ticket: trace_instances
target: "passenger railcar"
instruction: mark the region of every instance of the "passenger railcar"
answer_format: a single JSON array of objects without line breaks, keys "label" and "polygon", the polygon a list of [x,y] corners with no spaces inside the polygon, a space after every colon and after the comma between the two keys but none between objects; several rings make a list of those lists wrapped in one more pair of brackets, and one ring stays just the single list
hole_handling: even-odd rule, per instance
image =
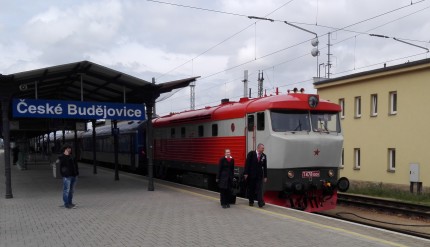
[{"label": "passenger railcar", "polygon": [[343,140],[339,118],[340,106],[331,102],[319,99],[318,95],[301,93],[294,89],[293,93],[256,98],[242,98],[236,103],[225,99],[217,106],[171,114],[153,120],[154,134],[154,156],[155,174],[159,177],[175,177],[185,183],[208,188],[215,186],[215,176],[219,159],[223,154],[225,148],[229,148],[235,160],[236,191],[244,193],[244,189],[242,176],[247,152],[255,149],[258,143],[265,144],[268,161],[268,180],[265,186],[265,201],[276,204],[308,211],[317,211],[330,209],[336,206],[337,190],[346,191],[350,182],[345,178],[338,179],[338,171],[341,159]]},{"label": "passenger railcar", "polygon": [[[146,121],[124,121],[122,122],[118,122],[117,127],[119,131],[118,136],[118,162],[121,167],[122,168],[133,171],[139,170],[143,170],[144,166],[143,165],[146,157],[145,152],[145,129]],[[102,126],[96,128],[96,153],[97,161],[108,164],[114,163],[114,138],[112,132],[112,126],[110,124]],[[82,134],[81,143],[82,141],[81,160],[92,161],[93,159],[93,152],[92,129]]]}]

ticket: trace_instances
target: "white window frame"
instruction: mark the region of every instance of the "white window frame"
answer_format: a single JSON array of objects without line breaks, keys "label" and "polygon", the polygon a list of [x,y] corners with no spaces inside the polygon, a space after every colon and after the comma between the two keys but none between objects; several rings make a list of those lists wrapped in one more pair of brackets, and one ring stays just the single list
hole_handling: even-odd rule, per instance
[{"label": "white window frame", "polygon": [[359,170],[361,167],[361,155],[360,148],[354,148],[354,168],[355,170]]},{"label": "white window frame", "polygon": [[339,104],[341,108],[340,116],[342,120],[343,119],[345,118],[345,100],[346,99],[342,98],[340,99],[339,100]]},{"label": "white window frame", "polygon": [[377,116],[378,114],[378,95],[376,94],[372,94],[371,97],[371,116]]},{"label": "white window frame", "polygon": [[398,102],[397,91],[393,91],[389,93],[389,103],[390,101],[389,108],[389,114],[392,115],[396,115],[397,113]]},{"label": "white window frame", "polygon": [[396,168],[396,149],[394,148],[388,148],[388,171],[390,172],[394,172]]},{"label": "white window frame", "polygon": [[359,96],[355,97],[355,118],[361,118],[361,98],[362,97]]}]

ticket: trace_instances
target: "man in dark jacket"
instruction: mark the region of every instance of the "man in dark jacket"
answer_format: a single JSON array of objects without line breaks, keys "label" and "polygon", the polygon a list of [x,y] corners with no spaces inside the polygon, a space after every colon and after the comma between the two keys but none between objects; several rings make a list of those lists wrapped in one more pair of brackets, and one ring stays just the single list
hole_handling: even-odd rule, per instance
[{"label": "man in dark jacket", "polygon": [[72,149],[70,145],[63,146],[63,154],[60,156],[58,158],[60,166],[60,172],[63,179],[63,195],[64,207],[69,209],[74,208],[77,206],[72,202],[74,190],[79,172],[77,163],[71,154],[72,153]]},{"label": "man in dark jacket", "polygon": [[244,177],[247,182],[248,197],[249,201],[249,206],[254,206],[254,199],[257,199],[259,208],[265,205],[263,198],[263,194],[262,190],[263,188],[262,183],[267,181],[267,158],[264,152],[264,144],[258,143],[256,151],[250,151],[247,156],[246,161],[244,173]]}]

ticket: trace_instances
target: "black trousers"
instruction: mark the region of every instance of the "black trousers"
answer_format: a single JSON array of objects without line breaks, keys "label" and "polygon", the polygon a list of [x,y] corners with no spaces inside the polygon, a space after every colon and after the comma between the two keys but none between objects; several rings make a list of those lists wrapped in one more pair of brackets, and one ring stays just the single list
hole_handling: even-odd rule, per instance
[{"label": "black trousers", "polygon": [[263,181],[262,178],[249,178],[248,176],[247,182],[248,198],[250,203],[254,203],[254,200],[257,200],[259,204],[263,204],[263,198],[262,185]]},{"label": "black trousers", "polygon": [[229,203],[231,196],[231,189],[220,189],[220,201],[221,205],[226,205],[231,203]]}]

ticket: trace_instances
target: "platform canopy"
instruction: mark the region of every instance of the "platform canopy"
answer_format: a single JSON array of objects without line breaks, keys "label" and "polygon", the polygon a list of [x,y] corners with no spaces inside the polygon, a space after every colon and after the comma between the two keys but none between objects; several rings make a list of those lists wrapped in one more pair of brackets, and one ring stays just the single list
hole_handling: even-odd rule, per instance
[{"label": "platform canopy", "polygon": [[[72,63],[60,65],[6,75],[0,75],[0,97],[3,99],[42,99],[72,101],[97,102],[126,103],[153,105],[157,99],[161,94],[170,92],[173,90],[185,87],[196,80],[199,77],[194,77],[162,83],[153,83],[100,65],[89,61],[81,61]],[[54,120],[45,119],[46,121],[30,119],[19,119],[20,130],[27,130],[27,135],[33,132],[33,135],[40,134],[40,125],[46,130],[55,130],[59,119],[54,123],[49,124]],[[63,129],[69,120],[63,120]],[[32,131],[30,126],[34,126],[34,130]]]}]

